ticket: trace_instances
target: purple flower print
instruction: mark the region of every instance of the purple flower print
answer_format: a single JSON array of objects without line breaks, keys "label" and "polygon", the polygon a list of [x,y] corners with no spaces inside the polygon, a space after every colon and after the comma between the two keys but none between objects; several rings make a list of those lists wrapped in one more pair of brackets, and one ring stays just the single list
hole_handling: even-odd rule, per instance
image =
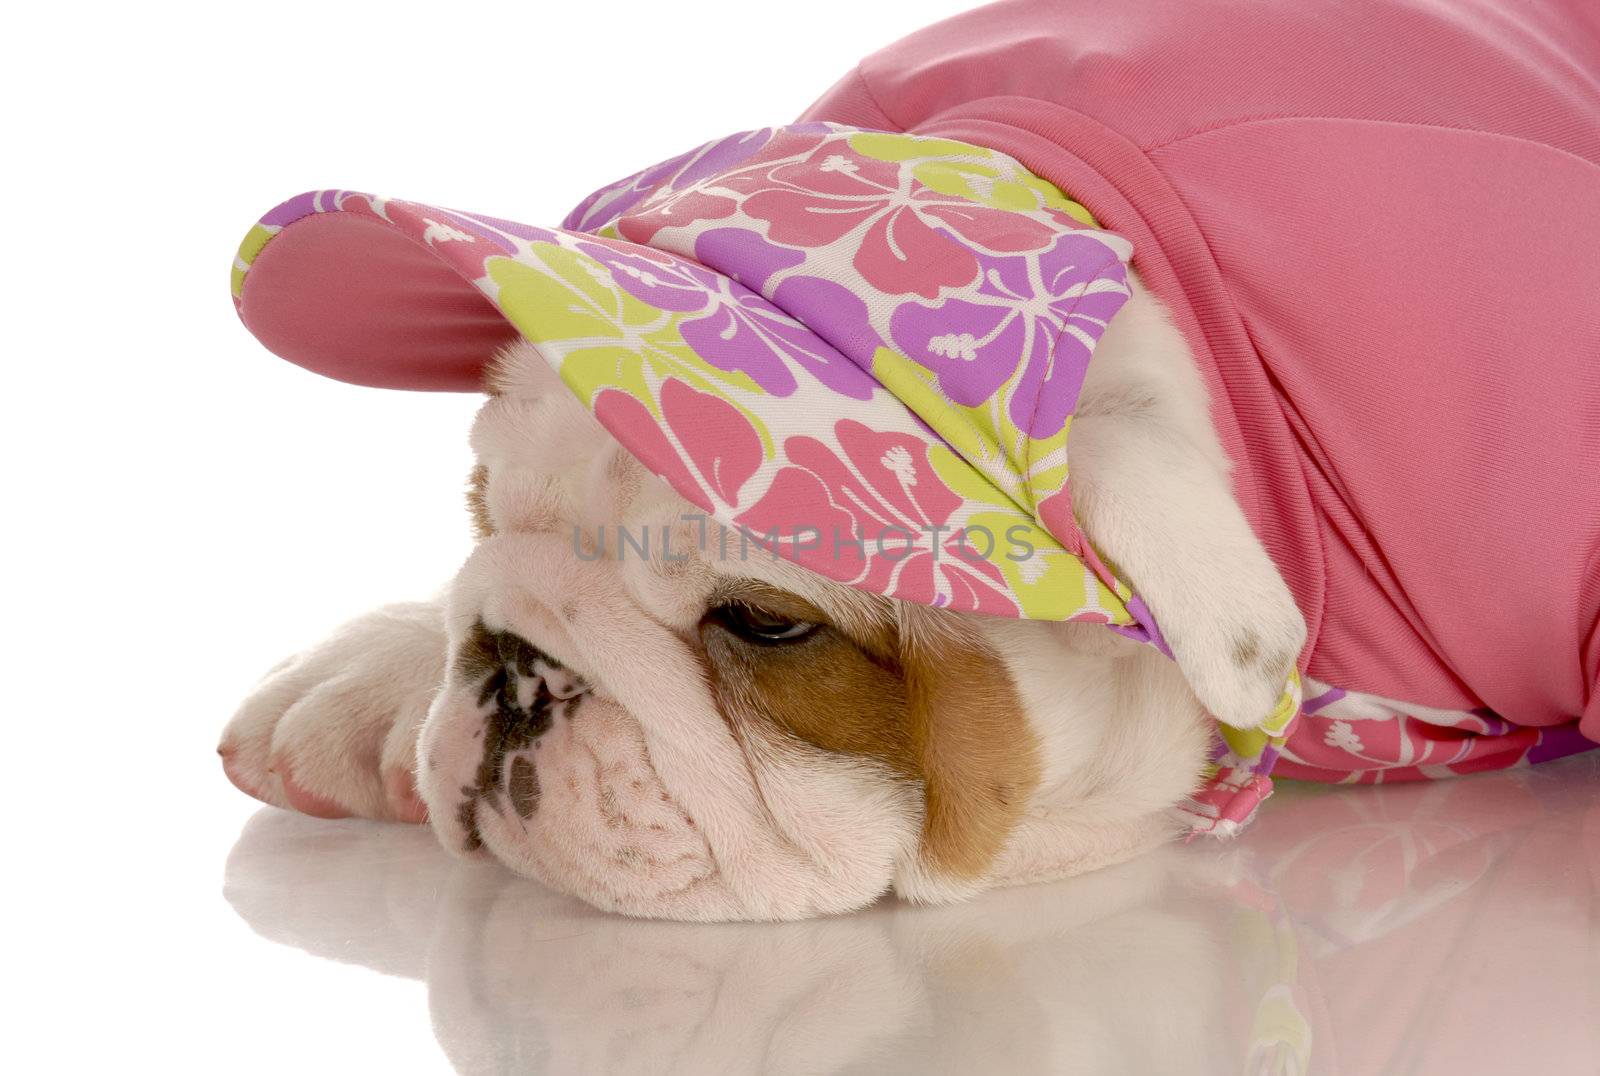
[{"label": "purple flower print", "polygon": [[877,382],[839,353],[825,339],[756,294],[734,284],[726,294],[718,296],[710,313],[684,322],[679,329],[684,339],[700,357],[721,369],[743,371],[772,395],[787,396],[796,390],[796,366],[838,393],[858,399],[869,399]]},{"label": "purple flower print", "polygon": [[563,221],[562,228],[594,233],[615,222],[646,200],[657,195],[685,190],[701,180],[732,168],[761,150],[772,137],[773,131],[769,128],[738,133],[709,143],[615,182],[589,195]]},{"label": "purple flower print", "polygon": [[[819,336],[750,289],[696,263],[660,252],[633,248],[621,249],[603,239],[579,243],[579,250],[605,264],[619,287],[644,303],[675,313],[700,314],[681,323],[680,332],[691,349],[709,364],[730,372],[743,372],[772,396],[791,396],[798,384],[791,363],[805,370],[837,392],[859,399],[868,399],[877,383]],[[744,252],[755,254],[750,266],[764,282],[769,274],[789,262],[789,252],[751,236],[761,246],[745,245]],[[726,246],[734,240],[725,235],[712,239],[712,247]],[[850,296],[861,322],[865,322],[865,306]],[[843,289],[820,280],[815,282],[844,294]],[[844,312],[844,302],[835,303]]]},{"label": "purple flower print", "polygon": [[891,315],[890,334],[901,353],[936,374],[941,390],[959,405],[976,406],[991,398],[1022,369],[1007,403],[1009,417],[1026,435],[1044,439],[1063,429],[1078,396],[1094,344],[1112,315],[1127,301],[1125,268],[1093,234],[1065,234],[1041,255],[1002,257],[979,255],[984,282],[977,295],[992,302],[948,299],[939,304],[905,301]]},{"label": "purple flower print", "polygon": [[871,373],[873,358],[883,341],[871,326],[866,305],[861,298],[842,286],[826,279],[808,276],[793,276],[784,280],[773,292],[774,303],[829,344],[837,360],[813,371],[819,380],[836,392],[857,399],[869,399],[877,384]]},{"label": "purple flower print", "polygon": [[794,338],[793,357],[833,391],[858,399],[869,399],[876,382],[870,376],[872,360],[882,341],[870,324],[866,304],[852,292],[833,281],[804,275],[788,276],[772,287],[772,278],[807,261],[805,252],[773,244],[752,229],[727,227],[707,230],[696,239],[695,259],[754,291],[770,296],[772,304],[822,339],[802,347],[808,336],[785,321],[779,335]]},{"label": "purple flower print", "polygon": [[796,390],[796,379],[784,360],[790,354],[789,341],[780,336],[781,323],[758,297],[746,293],[746,297],[716,302],[708,315],[685,321],[679,328],[683,338],[693,351],[707,362],[723,370],[745,373],[769,394],[780,397],[790,395]]},{"label": "purple flower print", "polygon": [[718,271],[753,291],[765,294],[767,281],[777,271],[795,266],[806,260],[804,252],[771,244],[753,229],[734,227],[710,228],[695,239],[694,254],[697,261]]},{"label": "purple flower print", "polygon": [[693,154],[688,164],[664,186],[665,190],[683,190],[706,178],[729,170],[758,153],[769,141],[774,133],[771,127],[741,132],[707,144]]},{"label": "purple flower print", "polygon": [[648,305],[670,312],[684,313],[703,310],[709,303],[709,294],[717,289],[718,277],[705,269],[669,255],[633,247],[619,249],[601,238],[577,244],[581,252],[603,263],[610,271],[617,285],[630,295]]},{"label": "purple flower print", "polygon": [[1014,372],[1025,348],[1038,338],[1013,304],[1004,300],[983,304],[949,298],[936,307],[910,301],[899,306],[891,317],[891,334],[901,353],[938,375],[941,391],[959,406],[975,407],[991,397]]}]

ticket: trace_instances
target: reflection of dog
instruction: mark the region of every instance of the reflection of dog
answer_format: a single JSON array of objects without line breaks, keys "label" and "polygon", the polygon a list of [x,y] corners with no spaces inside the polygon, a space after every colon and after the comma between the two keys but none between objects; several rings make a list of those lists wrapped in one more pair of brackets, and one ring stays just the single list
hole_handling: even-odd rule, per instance
[{"label": "reflection of dog", "polygon": [[324,956],[427,980],[435,1034],[460,1072],[808,1072],[898,1068],[895,1058],[939,1056],[950,1069],[1035,1071],[1178,1072],[1200,1056],[1227,1070],[1242,1070],[1247,1041],[1220,1008],[1239,999],[1213,986],[1221,978],[1259,985],[1277,961],[1273,954],[1227,951],[1228,924],[1240,915],[1216,890],[1190,887],[1185,874],[1207,860],[1163,852],[1071,884],[1042,920],[1033,889],[997,894],[981,903],[929,910],[887,905],[856,915],[754,930],[735,925],[682,926],[618,918],[490,869],[452,862],[415,830],[313,827],[287,815],[263,812],[249,823],[228,863],[226,893],[236,910],[261,934]]},{"label": "reflection of dog", "polygon": [[[1154,610],[1177,664],[1091,626],[990,620],[847,589],[782,562],[714,556],[682,517],[693,510],[620,450],[524,345],[503,356],[475,430],[474,511],[483,540],[440,604],[376,612],[274,673],[239,712],[222,743],[229,775],[260,798],[316,814],[428,819],[451,849],[488,852],[517,870],[611,910],[691,919],[791,918],[858,907],[889,888],[923,902],[955,899],[993,884],[1072,874],[1129,856],[1167,835],[1166,809],[1194,787],[1206,746],[1205,712],[1243,729],[1267,715],[1296,657],[1314,677],[1432,706],[1411,725],[1368,718],[1382,706],[1353,696],[1300,743],[1362,768],[1469,769],[1574,750],[1600,714],[1596,485],[1571,480],[1596,462],[1593,272],[1595,126],[1593,56],[1539,54],[1533,42],[1593,39],[1579,30],[1482,35],[1472,20],[1395,3],[1349,17],[1384,20],[1396,54],[1467,57],[1482,78],[1433,61],[1410,73],[1336,28],[1336,7],[1162,2],[1160,17],[1065,1],[991,7],[894,47],[823,99],[816,116],[862,126],[920,128],[1058,165],[1049,176],[1130,240],[1139,275],[1093,350],[1067,444],[1076,524]],[[1331,100],[1294,65],[1223,61],[1257,33],[1279,53],[1363,71]],[[676,559],[574,544],[603,526],[671,537]],[[293,348],[321,331],[293,321],[333,270],[273,308]],[[951,363],[981,352],[971,334],[941,333],[923,343]],[[886,251],[900,248],[898,178],[879,209]],[[1127,131],[1084,143],[1089,107],[1117,116]],[[249,281],[292,245],[261,229]],[[919,473],[892,449],[873,462],[909,490]],[[466,231],[428,222],[433,245],[458,250],[479,241]],[[381,318],[345,326],[350,344],[383,354],[371,341]],[[1144,94],[1155,70],[1181,72],[1190,85]],[[1171,54],[1120,58],[1160,29]],[[294,234],[335,236],[342,208]],[[841,151],[817,166],[831,177],[856,166]],[[1499,439],[1491,451],[1474,423],[1492,418]],[[657,278],[620,254],[636,286]],[[1314,770],[1321,761],[1286,749],[1284,760]],[[973,268],[966,288],[1004,283]]]},{"label": "reflection of dog", "polygon": [[[435,1030],[458,1071],[894,1071],[931,1056],[958,1070],[1077,1071],[1511,1072],[1534,1051],[1550,1071],[1582,1071],[1594,1055],[1593,950],[1581,944],[1600,879],[1600,755],[1544,767],[1506,771],[1463,782],[1397,785],[1332,794],[1303,785],[1286,789],[1248,841],[1219,854],[1173,847],[1059,885],[997,891],[979,902],[933,909],[885,903],[856,915],[762,928],[648,923],[608,915],[482,864],[451,862],[425,833],[410,827],[315,824],[282,812],[263,811],[248,823],[227,864],[226,895],[242,918],[268,939],[428,983]],[[1475,1027],[1524,1027],[1531,1036],[1482,1036]],[[1373,1003],[1373,980],[1385,982],[1381,1003]],[[1465,974],[1489,966],[1505,975]]]}]

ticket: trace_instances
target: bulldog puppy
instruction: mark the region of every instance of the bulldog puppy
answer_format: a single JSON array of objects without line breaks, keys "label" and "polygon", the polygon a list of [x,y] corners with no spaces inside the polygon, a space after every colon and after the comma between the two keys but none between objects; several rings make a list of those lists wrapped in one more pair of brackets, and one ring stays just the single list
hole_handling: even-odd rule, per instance
[{"label": "bulldog puppy", "polygon": [[1210,735],[1207,713],[1244,727],[1269,712],[1306,637],[1293,599],[1230,494],[1227,459],[1209,423],[1206,396],[1186,346],[1157,301],[1134,280],[1132,300],[1109,326],[1090,366],[1068,447],[1076,513],[1087,536],[1132,581],[1159,619],[1177,662],[1092,624],[987,618],[899,602],[828,581],[703,518],[612,440],[528,344],[503,352],[471,436],[477,459],[468,500],[481,542],[439,602],[380,608],[273,671],[231,720],[219,749],[233,783],[263,801],[312,814],[430,822],[447,849],[484,856],[601,908],[636,916],[695,920],[794,919],[860,908],[890,890],[916,902],[963,900],[989,886],[1060,878],[1128,858],[1177,832],[1168,810],[1197,785]]}]

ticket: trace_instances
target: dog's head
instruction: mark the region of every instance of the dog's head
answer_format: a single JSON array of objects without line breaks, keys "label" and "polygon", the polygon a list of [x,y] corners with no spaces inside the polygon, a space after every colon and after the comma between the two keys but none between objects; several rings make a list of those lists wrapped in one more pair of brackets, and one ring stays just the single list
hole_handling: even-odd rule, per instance
[{"label": "dog's head", "polygon": [[[482,541],[454,582],[447,604],[451,655],[447,680],[429,715],[419,750],[419,782],[435,828],[447,846],[471,854],[490,853],[517,871],[606,908],[637,915],[694,919],[793,918],[859,907],[892,887],[914,900],[951,900],[999,880],[1067,872],[1099,842],[1127,844],[1126,834],[1094,833],[1097,801],[1150,800],[1149,840],[1161,835],[1156,809],[1183,795],[1204,737],[1198,711],[1159,658],[1094,626],[999,620],[903,603],[827,581],[704,519],[608,436],[527,345],[509,351],[472,434],[478,461],[469,498]],[[1139,729],[1120,729],[1115,655],[1147,665],[1185,719],[1166,719],[1161,748],[1141,759],[1116,746]],[[1088,840],[1026,840],[1028,826],[1060,826],[1065,817],[1081,823]]]}]

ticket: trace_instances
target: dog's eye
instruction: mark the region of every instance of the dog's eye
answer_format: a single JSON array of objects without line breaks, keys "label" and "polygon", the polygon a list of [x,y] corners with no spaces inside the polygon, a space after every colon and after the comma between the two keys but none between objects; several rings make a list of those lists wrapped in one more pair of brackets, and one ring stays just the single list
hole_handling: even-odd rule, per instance
[{"label": "dog's eye", "polygon": [[794,619],[760,608],[739,603],[732,603],[715,608],[709,614],[711,618],[735,635],[747,641],[760,644],[792,643],[807,638],[816,631],[819,625],[814,622]]}]

